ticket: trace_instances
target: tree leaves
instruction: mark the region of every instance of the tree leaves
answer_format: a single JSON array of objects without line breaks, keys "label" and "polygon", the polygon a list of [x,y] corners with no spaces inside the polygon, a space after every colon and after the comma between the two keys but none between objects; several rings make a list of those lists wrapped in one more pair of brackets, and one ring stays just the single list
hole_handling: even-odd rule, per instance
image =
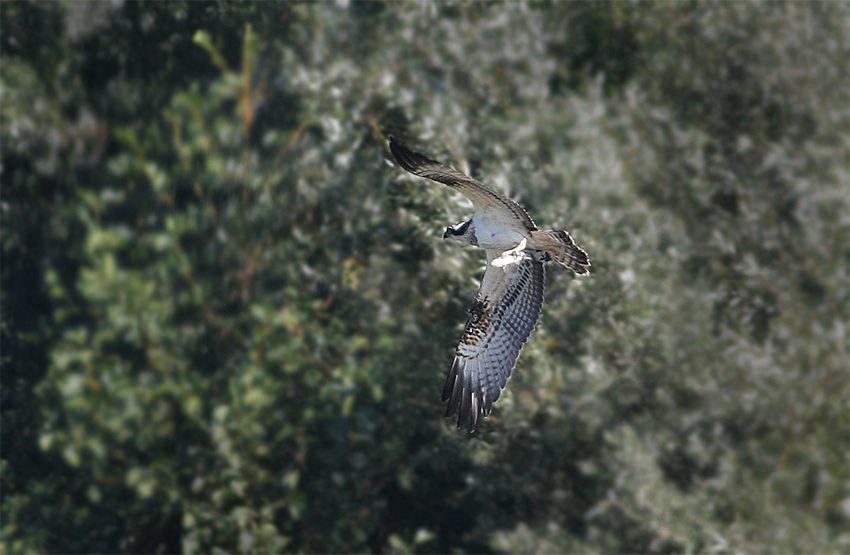
[{"label": "tree leaves", "polygon": [[[270,552],[559,551],[581,552],[832,551],[847,542],[846,393],[847,232],[846,167],[847,46],[844,5],[697,4],[589,7],[576,4],[343,5],[124,4],[79,27],[77,7],[3,3],[3,242],[3,550],[10,551]],[[445,226],[469,217],[470,207],[450,191],[404,175],[385,161],[382,127],[507,192],[527,207],[542,228],[567,228],[594,260],[590,278],[578,281],[552,268],[543,318],[519,362],[510,386],[478,434],[461,436],[443,418],[438,395],[482,267],[481,253],[439,240]],[[20,48],[25,31],[52,39],[44,51]]]}]

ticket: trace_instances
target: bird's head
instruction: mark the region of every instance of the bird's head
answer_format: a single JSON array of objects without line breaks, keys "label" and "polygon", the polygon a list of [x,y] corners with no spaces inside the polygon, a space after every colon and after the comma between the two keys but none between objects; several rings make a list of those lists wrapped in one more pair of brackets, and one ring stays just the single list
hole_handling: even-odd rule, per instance
[{"label": "bird's head", "polygon": [[444,239],[453,239],[464,243],[476,245],[477,244],[474,229],[471,225],[472,220],[468,220],[463,222],[447,227],[443,236]]}]

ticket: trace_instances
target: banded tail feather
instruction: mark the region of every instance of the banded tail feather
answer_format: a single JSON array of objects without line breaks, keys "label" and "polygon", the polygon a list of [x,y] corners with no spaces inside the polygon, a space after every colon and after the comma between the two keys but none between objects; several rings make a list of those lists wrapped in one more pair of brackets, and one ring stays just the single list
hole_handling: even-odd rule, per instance
[{"label": "banded tail feather", "polygon": [[534,248],[548,253],[552,258],[578,275],[589,275],[590,260],[586,252],[576,245],[569,233],[564,230],[548,230],[544,231],[531,231]]}]

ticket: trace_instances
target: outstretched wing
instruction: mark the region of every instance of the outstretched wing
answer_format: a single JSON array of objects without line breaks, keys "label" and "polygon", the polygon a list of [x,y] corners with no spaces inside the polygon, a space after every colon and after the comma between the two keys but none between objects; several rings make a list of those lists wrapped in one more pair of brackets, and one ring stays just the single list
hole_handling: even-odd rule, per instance
[{"label": "outstretched wing", "polygon": [[458,415],[458,428],[468,426],[471,431],[475,430],[481,417],[489,416],[493,404],[500,396],[517,362],[520,352],[534,328],[541,313],[544,294],[544,252],[526,251],[530,258],[501,268],[492,266],[490,262],[498,253],[488,252],[488,263],[480,288],[470,309],[467,322],[442,394],[442,401],[448,401],[446,416]]},{"label": "outstretched wing", "polygon": [[473,204],[477,211],[485,211],[494,209],[503,210],[521,222],[529,230],[538,230],[531,218],[520,205],[494,190],[457,170],[411,150],[391,138],[389,143],[392,154],[400,166],[410,173],[442,183],[464,194]]}]

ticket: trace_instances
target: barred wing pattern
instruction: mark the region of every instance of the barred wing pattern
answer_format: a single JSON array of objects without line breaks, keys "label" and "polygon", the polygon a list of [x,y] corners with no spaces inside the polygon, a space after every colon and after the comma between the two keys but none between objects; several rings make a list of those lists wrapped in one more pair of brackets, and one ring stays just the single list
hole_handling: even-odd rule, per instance
[{"label": "barred wing pattern", "polygon": [[489,187],[457,170],[409,149],[391,138],[389,144],[392,154],[401,167],[412,174],[442,183],[464,194],[473,204],[477,212],[495,209],[505,211],[518,220],[529,230],[538,230],[532,219],[520,205]]},{"label": "barred wing pattern", "polygon": [[467,322],[442,394],[442,401],[449,401],[446,416],[458,415],[458,428],[468,426],[471,432],[475,430],[481,418],[489,415],[493,404],[499,397],[514,369],[521,350],[535,327],[541,313],[544,294],[544,254],[536,251],[526,252],[530,257],[517,264],[511,264],[503,268],[490,266],[490,261],[498,255],[488,251],[488,263],[481,286],[470,309]]}]

